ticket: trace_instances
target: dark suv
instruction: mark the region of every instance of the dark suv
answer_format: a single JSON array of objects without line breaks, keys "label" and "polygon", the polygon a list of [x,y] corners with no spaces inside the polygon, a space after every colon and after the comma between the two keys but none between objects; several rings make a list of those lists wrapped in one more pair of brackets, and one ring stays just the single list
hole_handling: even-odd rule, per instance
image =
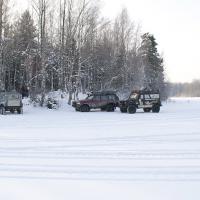
[{"label": "dark suv", "polygon": [[111,91],[102,91],[100,92],[96,92],[89,95],[88,96],[87,98],[83,100],[75,101],[72,104],[72,106],[77,110],[75,111],[88,112],[92,109],[101,109],[102,111],[113,112],[114,112],[116,107],[117,107],[119,103],[119,99],[115,92]]},{"label": "dark suv", "polygon": [[144,89],[146,90],[132,91],[132,92],[127,100],[122,101],[121,100],[119,104],[120,110],[121,112],[125,113],[127,112],[131,114],[135,113],[137,109],[143,109],[145,113],[146,112],[150,112],[157,113],[161,110],[160,109],[161,104],[159,91],[154,91],[148,90]]}]

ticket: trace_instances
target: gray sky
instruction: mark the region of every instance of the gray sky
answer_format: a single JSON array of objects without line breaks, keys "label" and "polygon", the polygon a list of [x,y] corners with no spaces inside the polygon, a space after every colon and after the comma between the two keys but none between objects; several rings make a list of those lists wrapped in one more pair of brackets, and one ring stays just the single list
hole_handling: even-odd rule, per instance
[{"label": "gray sky", "polygon": [[[110,18],[114,18],[120,11],[123,6],[128,8],[131,19],[141,24],[142,28],[142,32],[149,32],[155,35],[156,38],[159,45],[159,52],[164,54],[165,63],[167,74],[168,80],[175,82],[189,82],[195,79],[200,79],[200,53],[199,49],[200,45],[200,0],[102,0],[102,13],[106,16]],[[24,7],[28,5],[27,0],[15,0],[15,8]],[[22,10],[20,8],[19,12]]]}]

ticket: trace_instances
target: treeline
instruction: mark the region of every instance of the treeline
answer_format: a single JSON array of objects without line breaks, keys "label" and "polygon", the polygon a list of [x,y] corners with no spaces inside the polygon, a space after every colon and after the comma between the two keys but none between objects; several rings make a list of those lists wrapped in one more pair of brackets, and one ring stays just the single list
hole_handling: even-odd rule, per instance
[{"label": "treeline", "polygon": [[126,9],[122,9],[121,13],[112,21],[102,18],[100,12],[100,8],[97,1],[92,0],[88,1],[84,0],[62,0],[53,2],[49,0],[32,0],[32,7],[33,13],[27,10],[18,18],[13,21],[9,20],[8,14],[9,10],[7,6],[8,2],[5,0],[0,0],[0,90],[16,90],[20,91],[25,88],[29,88],[32,99],[39,94],[41,97],[41,105],[43,105],[45,94],[50,91],[61,90],[69,93],[69,103],[81,93],[92,91],[113,89],[123,93],[136,89],[147,88],[161,91],[163,99],[166,97],[163,58],[158,54],[156,40],[152,34],[146,33],[141,35],[139,25],[135,24],[130,20]]},{"label": "treeline", "polygon": [[169,95],[173,97],[200,97],[200,80],[194,80],[193,82],[189,83],[171,83],[170,86],[170,93]]}]

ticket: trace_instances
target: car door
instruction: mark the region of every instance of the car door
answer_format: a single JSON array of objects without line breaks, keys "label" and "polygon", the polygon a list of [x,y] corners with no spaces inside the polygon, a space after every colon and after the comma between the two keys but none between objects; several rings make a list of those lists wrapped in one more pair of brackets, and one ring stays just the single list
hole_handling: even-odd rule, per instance
[{"label": "car door", "polygon": [[149,106],[151,101],[151,98],[149,94],[145,94],[144,97],[145,97],[144,106]]},{"label": "car door", "polygon": [[92,108],[100,108],[101,106],[101,99],[100,95],[95,95],[93,98],[92,104]]},{"label": "car door", "polygon": [[94,97],[93,95],[89,95],[84,101],[81,101],[82,104],[86,104],[87,105],[91,108],[93,108],[93,103],[94,105],[93,101]]},{"label": "car door", "polygon": [[102,95],[101,97],[101,101],[100,106],[103,107],[104,107],[108,104],[109,100],[109,96],[107,95]]}]

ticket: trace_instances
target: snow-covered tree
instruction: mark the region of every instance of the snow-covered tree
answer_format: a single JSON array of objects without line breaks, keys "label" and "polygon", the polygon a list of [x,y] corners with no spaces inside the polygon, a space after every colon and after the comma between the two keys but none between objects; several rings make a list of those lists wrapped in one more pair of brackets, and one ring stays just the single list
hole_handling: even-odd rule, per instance
[{"label": "snow-covered tree", "polygon": [[20,90],[25,87],[30,87],[30,93],[33,98],[39,95],[41,98],[40,104],[43,105],[46,93],[59,89],[67,93],[69,97],[68,101],[69,105],[73,99],[78,98],[78,92],[84,93],[93,91],[114,89],[122,93],[128,93],[134,89],[139,89],[143,86],[152,89],[159,89],[164,92],[164,71],[163,60],[157,50],[157,44],[153,35],[144,34],[140,40],[140,28],[131,21],[128,15],[127,9],[123,9],[113,22],[108,19],[101,18],[100,11],[100,7],[97,0],[62,0],[54,2],[50,0],[32,0],[33,8],[33,12],[25,11],[19,18],[14,21],[9,21],[7,17],[5,3],[9,0],[0,0],[0,60],[0,89],[12,90],[13,89]]},{"label": "snow-covered tree", "polygon": [[15,24],[15,26],[13,34],[13,47],[14,51],[12,56],[13,60],[13,63],[16,63],[15,69],[14,86],[15,89],[19,90],[23,87],[27,87],[30,85],[31,87],[31,83],[29,83],[29,82],[33,75],[32,74],[32,69],[33,71],[31,64],[32,60],[36,53],[37,46],[36,37],[36,27],[34,26],[34,22],[28,10],[26,10]]},{"label": "snow-covered tree", "polygon": [[144,33],[146,34],[142,35],[142,41],[141,46],[139,50],[139,55],[141,59],[142,64],[141,69],[143,70],[144,76],[143,80],[144,82],[143,84],[145,88],[146,88],[154,90],[158,90],[163,91],[164,83],[164,71],[163,60],[159,54],[157,48],[157,44],[154,36],[148,33]]},{"label": "snow-covered tree", "polygon": [[9,25],[8,24],[8,0],[0,0],[0,90],[5,90],[6,86],[5,83],[5,77],[6,75],[5,70],[6,70],[4,58],[4,54],[6,50],[7,44],[8,39],[6,33],[7,35],[7,30]]}]

